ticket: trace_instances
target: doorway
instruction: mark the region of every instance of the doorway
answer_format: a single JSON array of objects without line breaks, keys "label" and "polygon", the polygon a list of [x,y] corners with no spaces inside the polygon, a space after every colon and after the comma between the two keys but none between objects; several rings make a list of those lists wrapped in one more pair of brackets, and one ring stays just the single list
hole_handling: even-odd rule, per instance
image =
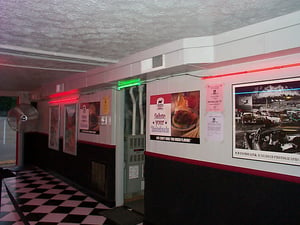
[{"label": "doorway", "polygon": [[145,134],[146,106],[146,88],[145,84],[140,86],[131,87],[125,89],[124,121],[124,161],[125,165],[124,170],[124,205],[130,208],[139,213],[144,214],[144,160],[145,158],[144,153],[146,145]]},{"label": "doorway", "polygon": [[0,167],[14,166],[16,165],[17,139],[17,133],[15,130],[11,129],[7,122],[7,118],[8,112],[10,109],[16,106],[18,99],[17,97],[1,96],[0,97]]}]

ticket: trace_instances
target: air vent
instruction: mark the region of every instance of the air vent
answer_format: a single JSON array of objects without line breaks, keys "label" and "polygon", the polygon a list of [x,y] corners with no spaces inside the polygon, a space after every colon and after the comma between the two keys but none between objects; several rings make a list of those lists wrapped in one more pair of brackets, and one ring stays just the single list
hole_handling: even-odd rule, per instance
[{"label": "air vent", "polygon": [[64,83],[60,83],[62,84],[57,84],[56,87],[56,93],[63,92],[64,90]]},{"label": "air vent", "polygon": [[107,185],[106,169],[106,165],[98,162],[92,161],[91,170],[91,184],[94,190],[95,190],[105,196],[107,196]]},{"label": "air vent", "polygon": [[159,55],[152,58],[152,68],[162,67],[163,65],[163,55]]},{"label": "air vent", "polygon": [[165,68],[165,64],[164,59],[165,59],[164,55],[158,55],[151,58],[141,61],[141,73],[154,71]]}]

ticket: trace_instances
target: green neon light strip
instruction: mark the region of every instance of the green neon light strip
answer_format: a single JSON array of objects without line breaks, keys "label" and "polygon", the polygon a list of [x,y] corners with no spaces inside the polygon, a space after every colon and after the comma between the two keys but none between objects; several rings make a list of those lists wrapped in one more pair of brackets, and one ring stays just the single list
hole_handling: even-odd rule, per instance
[{"label": "green neon light strip", "polygon": [[299,91],[300,89],[300,88],[290,88],[288,89],[281,89],[271,90],[257,91],[241,92],[234,93],[236,94],[234,95],[249,94],[255,94],[260,93],[271,92],[275,92],[290,91]]},{"label": "green neon light strip", "polygon": [[120,90],[124,88],[129,87],[141,85],[141,83],[142,83],[140,79],[134,79],[130,80],[118,81],[118,90]]}]

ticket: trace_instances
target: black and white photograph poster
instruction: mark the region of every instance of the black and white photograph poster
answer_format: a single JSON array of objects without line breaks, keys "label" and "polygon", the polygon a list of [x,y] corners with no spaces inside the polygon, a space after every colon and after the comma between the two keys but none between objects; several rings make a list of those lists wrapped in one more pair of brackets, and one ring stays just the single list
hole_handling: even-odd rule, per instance
[{"label": "black and white photograph poster", "polygon": [[300,78],[295,79],[288,79],[251,83],[239,84],[233,85],[233,157],[247,159],[256,160],[295,165],[300,165]]}]

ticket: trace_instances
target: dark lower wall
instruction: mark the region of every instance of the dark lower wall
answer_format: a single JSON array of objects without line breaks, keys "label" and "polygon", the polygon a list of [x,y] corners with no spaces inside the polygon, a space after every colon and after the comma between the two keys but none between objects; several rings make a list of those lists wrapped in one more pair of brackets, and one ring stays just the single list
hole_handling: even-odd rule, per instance
[{"label": "dark lower wall", "polygon": [[[62,138],[60,141],[60,147],[59,151],[53,150],[48,148],[48,135],[41,133],[24,133],[24,159],[25,165],[36,165],[42,168],[53,171],[79,185],[101,200],[109,206],[115,205],[115,148],[112,146],[100,145],[91,143],[79,142],[77,144],[77,155],[75,156],[62,152],[62,145],[63,147]],[[100,163],[106,167],[105,174],[106,179],[104,187],[99,191],[92,182],[92,162]]]},{"label": "dark lower wall", "polygon": [[266,225],[300,224],[300,184],[264,177],[212,168],[204,166],[195,165],[146,154],[145,169],[145,224],[158,225],[253,225],[263,224]]}]

